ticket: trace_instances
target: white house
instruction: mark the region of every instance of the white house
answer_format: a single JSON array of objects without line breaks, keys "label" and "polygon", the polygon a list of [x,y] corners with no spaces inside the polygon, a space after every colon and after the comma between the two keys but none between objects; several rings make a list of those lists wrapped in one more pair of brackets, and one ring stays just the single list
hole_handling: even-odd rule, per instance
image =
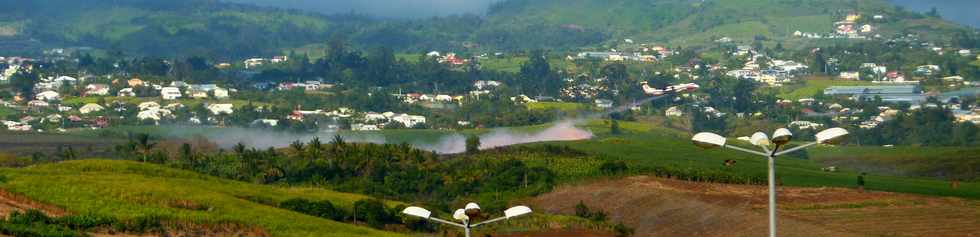
[{"label": "white house", "polygon": [[56,92],[52,91],[47,91],[39,93],[34,97],[38,100],[47,101],[59,100],[60,98],[60,94]]},{"label": "white house", "polygon": [[364,120],[368,122],[380,121],[384,121],[388,119],[385,115],[377,113],[371,112],[369,112],[364,115]]},{"label": "white house", "polygon": [[211,113],[215,115],[228,114],[228,115],[233,114],[234,110],[233,109],[233,104],[212,104],[207,106],[207,108]]},{"label": "white house", "polygon": [[376,125],[375,125],[355,124],[351,125],[351,130],[356,131],[377,131],[382,130]]},{"label": "white house", "polygon": [[148,110],[142,111],[136,116],[140,120],[148,120],[157,121],[161,120],[161,119],[172,115],[172,112],[170,110],[162,109],[152,109]]},{"label": "white house", "polygon": [[598,108],[607,109],[612,108],[613,106],[613,101],[605,99],[597,99],[599,100],[595,100],[595,104]]},{"label": "white house", "polygon": [[101,111],[105,109],[106,108],[98,104],[93,103],[89,103],[79,108],[80,113],[85,114]]},{"label": "white house", "polygon": [[137,106],[140,111],[151,110],[155,109],[159,109],[161,106],[156,102],[151,101],[149,102],[145,102],[141,103]]},{"label": "white house", "polygon": [[417,125],[426,123],[426,117],[422,116],[404,114],[400,114],[392,117],[392,121],[400,123],[404,125],[405,127],[410,128],[416,127]]},{"label": "white house", "polygon": [[676,106],[674,106],[669,108],[668,108],[665,113],[665,116],[670,117],[679,117],[683,116],[683,111]]},{"label": "white house", "polygon": [[435,98],[436,101],[445,102],[450,102],[454,99],[451,96],[447,95],[437,95]]},{"label": "white house", "polygon": [[136,94],[135,93],[132,88],[124,88],[117,92],[117,96],[120,97],[135,97]]},{"label": "white house", "polygon": [[840,74],[840,78],[844,80],[860,80],[860,72],[841,72]]},{"label": "white house", "polygon": [[182,97],[182,95],[179,88],[175,87],[165,87],[161,89],[161,97],[165,100],[174,100],[178,99]]},{"label": "white house", "polygon": [[214,97],[217,99],[224,99],[229,97],[229,91],[230,90],[218,87],[213,90]]},{"label": "white house", "polygon": [[109,89],[110,89],[109,85],[103,84],[90,84],[85,87],[85,95],[88,96],[105,96],[109,94]]}]

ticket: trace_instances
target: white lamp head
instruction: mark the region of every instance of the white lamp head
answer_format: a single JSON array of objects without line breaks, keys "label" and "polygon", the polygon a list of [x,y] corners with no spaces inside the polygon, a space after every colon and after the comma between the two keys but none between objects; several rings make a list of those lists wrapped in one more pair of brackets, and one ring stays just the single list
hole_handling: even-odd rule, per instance
[{"label": "white lamp head", "polygon": [[792,134],[788,129],[784,128],[780,128],[775,131],[773,135],[772,142],[778,145],[784,145],[788,143],[792,140],[793,135]]},{"label": "white lamp head", "polygon": [[721,147],[725,146],[727,140],[723,137],[713,133],[703,132],[695,135],[692,139],[695,145],[704,148],[712,148]]},{"label": "white lamp head", "polygon": [[463,209],[458,209],[454,212],[453,217],[455,219],[461,221],[468,221],[470,216],[466,215],[466,211]]},{"label": "white lamp head", "polygon": [[845,137],[850,133],[845,129],[841,128],[837,128],[833,128],[822,131],[816,134],[817,142],[824,144],[834,144],[841,141]]},{"label": "white lamp head", "polygon": [[481,210],[479,206],[475,203],[469,203],[463,208],[465,209],[465,213],[470,216],[477,216],[480,214]]},{"label": "white lamp head", "polygon": [[423,208],[413,206],[405,209],[404,209],[402,213],[407,215],[421,218],[425,219],[429,219],[431,216],[431,212]]},{"label": "white lamp head", "polygon": [[758,146],[768,146],[771,144],[770,140],[766,134],[761,132],[757,132],[751,136],[750,141],[753,145]]},{"label": "white lamp head", "polygon": [[523,206],[515,206],[504,211],[505,215],[508,219],[525,215],[532,213],[532,211],[529,207]]}]

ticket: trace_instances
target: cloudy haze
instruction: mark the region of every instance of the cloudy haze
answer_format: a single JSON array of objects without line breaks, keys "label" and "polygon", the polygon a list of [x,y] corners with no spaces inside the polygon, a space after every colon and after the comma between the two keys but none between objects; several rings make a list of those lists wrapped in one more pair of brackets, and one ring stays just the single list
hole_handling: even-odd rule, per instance
[{"label": "cloudy haze", "polygon": [[328,14],[353,12],[388,18],[413,18],[468,13],[482,14],[492,2],[498,0],[224,0],[229,2],[250,3],[266,6],[273,6],[314,11]]}]

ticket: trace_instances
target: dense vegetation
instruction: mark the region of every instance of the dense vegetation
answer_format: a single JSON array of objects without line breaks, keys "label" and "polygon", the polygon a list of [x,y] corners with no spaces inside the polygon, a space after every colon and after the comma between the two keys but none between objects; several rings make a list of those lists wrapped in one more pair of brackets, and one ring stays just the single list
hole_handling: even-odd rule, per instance
[{"label": "dense vegetation", "polygon": [[[884,1],[821,0],[817,1],[765,1],[759,0],[733,1],[631,0],[614,2],[587,0],[561,1],[554,0],[538,1],[512,0],[499,2],[492,6],[486,16],[466,15],[413,20],[381,20],[359,15],[342,15],[326,16],[298,11],[256,7],[209,0],[188,0],[159,2],[140,0],[109,1],[97,0],[84,2],[57,0],[53,1],[16,1],[0,11],[0,27],[9,27],[16,33],[1,40],[3,49],[16,52],[48,46],[90,46],[118,53],[165,56],[186,55],[221,55],[221,59],[233,59],[278,53],[283,49],[294,49],[335,37],[343,37],[366,47],[388,46],[400,51],[420,52],[436,49],[466,51],[474,49],[485,50],[569,49],[610,45],[627,38],[645,41],[674,42],[686,45],[703,45],[726,35],[737,40],[748,41],[757,36],[769,38],[784,38],[796,30],[815,32],[827,31],[834,21],[850,10],[884,13],[892,17],[883,28],[888,32],[897,32],[907,27],[914,32],[953,32],[964,29],[941,21],[938,17],[918,14],[892,7]],[[924,20],[935,24],[922,24]]]}]

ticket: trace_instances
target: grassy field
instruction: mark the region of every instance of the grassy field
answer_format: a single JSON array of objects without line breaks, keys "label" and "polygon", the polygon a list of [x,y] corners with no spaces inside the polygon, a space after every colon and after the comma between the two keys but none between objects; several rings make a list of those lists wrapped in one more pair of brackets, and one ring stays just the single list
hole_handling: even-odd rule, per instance
[{"label": "grassy field", "polygon": [[[664,166],[700,170],[723,170],[739,174],[764,176],[766,171],[766,163],[764,159],[730,150],[703,150],[691,144],[689,134],[641,123],[622,122],[621,126],[626,133],[619,135],[610,135],[607,124],[600,121],[594,121],[586,127],[598,135],[592,140],[548,143],[568,146],[601,157],[626,161],[632,169],[645,169]],[[841,165],[842,172],[825,172],[820,169],[825,166],[815,161],[789,157],[777,160],[777,173],[783,185],[805,187],[842,187],[853,188],[857,186],[857,177],[860,172]],[[948,181],[931,178],[897,176],[892,173],[870,172],[866,178],[866,189],[875,190],[943,196],[953,196],[980,199],[980,183],[975,182],[962,183],[960,189],[951,189]],[[824,146],[810,150],[811,154],[828,154],[842,148]],[[723,162],[729,159],[736,160],[737,164],[733,167],[724,167]],[[869,154],[883,148],[853,148],[860,149]],[[934,158],[936,156],[925,156],[921,159]],[[855,155],[856,159],[862,159],[863,155]],[[957,151],[964,148],[948,148]]]},{"label": "grassy field", "polygon": [[966,179],[977,179],[980,173],[980,147],[893,147],[889,148],[881,147],[826,147],[814,149],[810,152],[810,159],[824,165],[844,166],[858,171],[892,175]]},{"label": "grassy field", "polygon": [[[125,220],[143,217],[156,217],[166,220],[204,224],[209,223],[235,223],[258,227],[275,236],[399,236],[395,234],[309,216],[269,206],[291,198],[302,198],[310,200],[327,200],[342,208],[350,210],[355,201],[367,198],[360,195],[342,193],[316,188],[285,188],[224,180],[185,171],[127,161],[87,160],[67,162],[16,169],[0,169],[5,181],[0,184],[0,188],[40,202],[58,206],[71,213],[110,216]],[[175,203],[192,203],[206,208],[185,208]]]},{"label": "grassy field", "polygon": [[801,81],[801,84],[793,85],[789,85],[781,89],[779,95],[780,98],[791,100],[796,100],[804,98],[812,97],[821,93],[827,88],[833,86],[856,86],[873,85],[871,82],[863,81],[832,80],[828,77],[808,77]]}]

